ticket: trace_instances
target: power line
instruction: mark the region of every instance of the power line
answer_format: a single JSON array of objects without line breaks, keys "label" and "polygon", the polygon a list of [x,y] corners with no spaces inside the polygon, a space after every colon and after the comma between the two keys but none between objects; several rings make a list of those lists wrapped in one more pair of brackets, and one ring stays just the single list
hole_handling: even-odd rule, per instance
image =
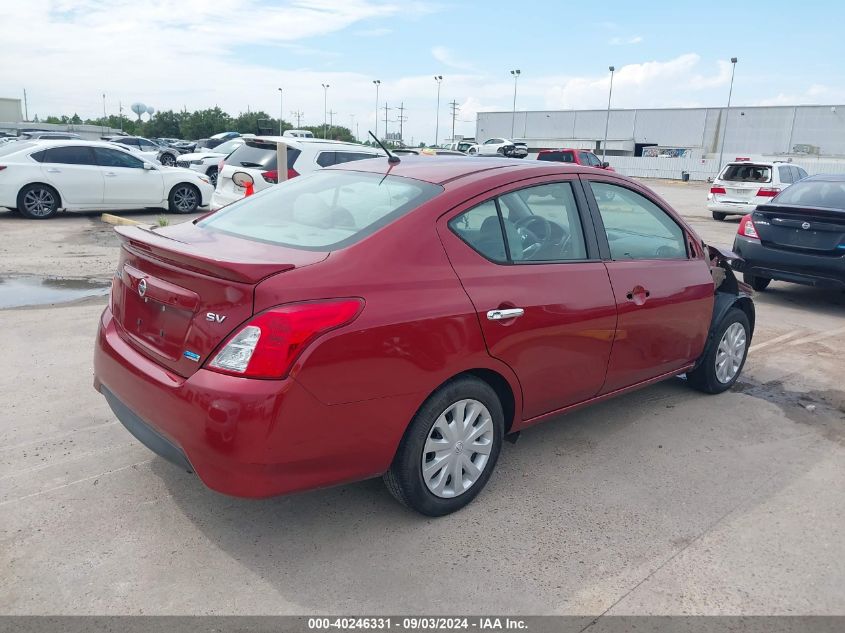
[{"label": "power line", "polygon": [[405,110],[403,101],[402,103],[401,101],[399,109],[398,107],[399,113],[398,120],[400,127],[400,131],[399,135],[400,141],[404,141],[403,129],[403,125],[407,118],[404,114],[404,110]]},{"label": "power line", "polygon": [[300,111],[296,110],[298,111],[292,111],[290,112],[291,116],[296,118],[297,122],[297,128],[301,128],[301,119],[304,115],[304,112]]}]

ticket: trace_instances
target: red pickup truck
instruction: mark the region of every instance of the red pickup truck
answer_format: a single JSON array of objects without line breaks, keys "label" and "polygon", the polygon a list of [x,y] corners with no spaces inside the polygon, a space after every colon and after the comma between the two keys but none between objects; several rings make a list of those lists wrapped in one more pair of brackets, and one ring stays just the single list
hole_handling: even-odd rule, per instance
[{"label": "red pickup truck", "polygon": [[577,149],[562,148],[560,149],[545,149],[538,151],[537,160],[569,163],[599,168],[611,171],[616,171],[606,162],[602,162],[593,152]]}]

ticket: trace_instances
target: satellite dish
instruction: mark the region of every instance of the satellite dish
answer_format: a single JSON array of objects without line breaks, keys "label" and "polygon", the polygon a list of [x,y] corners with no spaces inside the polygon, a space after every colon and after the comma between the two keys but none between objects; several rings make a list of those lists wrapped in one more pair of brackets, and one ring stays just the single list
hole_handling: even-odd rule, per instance
[{"label": "satellite dish", "polygon": [[155,108],[151,106],[147,106],[146,109],[146,113],[150,115],[151,116],[156,112]]}]

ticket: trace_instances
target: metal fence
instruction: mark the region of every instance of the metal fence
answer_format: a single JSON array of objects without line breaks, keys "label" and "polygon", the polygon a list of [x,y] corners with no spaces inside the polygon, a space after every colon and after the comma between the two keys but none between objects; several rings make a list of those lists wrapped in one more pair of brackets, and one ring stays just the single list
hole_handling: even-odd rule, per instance
[{"label": "metal fence", "polygon": [[[681,158],[632,157],[607,157],[613,168],[618,172],[627,176],[668,179],[682,179],[682,172],[688,172],[690,180],[703,181],[716,176],[718,171],[718,159]],[[809,174],[830,173],[845,173],[845,162],[829,161],[807,159],[805,160],[793,160],[791,164],[804,168]]]}]

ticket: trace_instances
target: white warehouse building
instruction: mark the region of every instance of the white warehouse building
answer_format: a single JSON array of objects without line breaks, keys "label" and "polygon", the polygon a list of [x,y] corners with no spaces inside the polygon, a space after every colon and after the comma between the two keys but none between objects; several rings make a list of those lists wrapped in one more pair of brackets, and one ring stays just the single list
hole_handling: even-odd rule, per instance
[{"label": "white warehouse building", "polygon": [[694,158],[718,156],[724,126],[727,125],[724,147],[725,156],[745,155],[845,157],[845,106],[758,106],[721,108],[611,109],[609,117],[606,110],[485,112],[477,114],[476,141],[482,143],[489,138],[511,138],[528,143],[530,153],[545,148],[570,147],[589,149],[601,154],[607,120],[607,156],[644,156],[679,155]]}]

